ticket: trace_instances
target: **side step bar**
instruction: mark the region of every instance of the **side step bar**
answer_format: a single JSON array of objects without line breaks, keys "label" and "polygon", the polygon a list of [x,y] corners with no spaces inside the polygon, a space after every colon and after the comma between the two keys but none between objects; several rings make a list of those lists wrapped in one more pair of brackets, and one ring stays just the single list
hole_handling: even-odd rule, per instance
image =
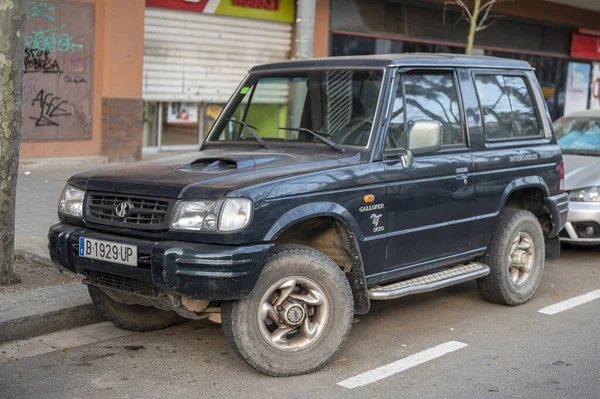
[{"label": "side step bar", "polygon": [[394,299],[409,295],[429,292],[457,284],[483,277],[489,274],[490,270],[488,266],[480,263],[471,263],[467,265],[462,265],[427,275],[395,283],[385,286],[375,286],[369,290],[369,298],[373,300],[387,300]]}]

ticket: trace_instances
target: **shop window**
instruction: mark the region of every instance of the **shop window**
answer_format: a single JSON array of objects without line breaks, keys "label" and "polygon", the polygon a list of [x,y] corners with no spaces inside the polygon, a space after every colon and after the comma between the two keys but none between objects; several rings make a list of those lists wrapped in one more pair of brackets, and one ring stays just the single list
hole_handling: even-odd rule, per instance
[{"label": "shop window", "polygon": [[476,75],[475,80],[478,95],[484,117],[485,131],[488,139],[492,140],[539,136],[540,132],[539,125],[532,99],[525,81],[523,77],[492,75]]}]

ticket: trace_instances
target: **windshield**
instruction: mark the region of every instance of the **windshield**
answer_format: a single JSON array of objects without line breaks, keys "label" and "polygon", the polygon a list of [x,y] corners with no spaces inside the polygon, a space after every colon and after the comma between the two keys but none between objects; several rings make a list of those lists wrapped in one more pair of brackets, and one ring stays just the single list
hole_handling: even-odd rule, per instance
[{"label": "windshield", "polygon": [[600,118],[595,119],[585,118],[562,118],[554,123],[554,129],[560,148],[566,153],[588,153],[591,155],[600,155]]},{"label": "windshield", "polygon": [[233,99],[232,106],[227,109],[210,136],[209,142],[253,142],[258,143],[253,131],[269,145],[289,142],[324,144],[322,138],[329,139],[331,145],[342,145],[366,147],[368,144],[383,77],[383,70],[369,70],[296,71],[292,73],[270,73],[266,76],[250,76]]}]

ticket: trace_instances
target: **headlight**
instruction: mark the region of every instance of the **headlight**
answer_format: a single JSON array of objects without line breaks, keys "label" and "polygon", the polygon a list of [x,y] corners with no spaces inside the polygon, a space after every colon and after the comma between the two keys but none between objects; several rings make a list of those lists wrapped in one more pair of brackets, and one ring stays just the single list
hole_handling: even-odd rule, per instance
[{"label": "headlight", "polygon": [[233,231],[242,229],[250,223],[253,208],[251,200],[242,198],[193,201],[181,201],[176,208],[171,223],[171,228],[175,230],[196,231],[214,232],[221,231]]},{"label": "headlight", "polygon": [[579,190],[571,191],[569,195],[569,200],[576,202],[600,202],[600,187],[590,187],[582,189]]},{"label": "headlight", "polygon": [[77,217],[82,217],[83,202],[85,194],[85,191],[68,185],[64,189],[59,200],[58,209],[59,213],[70,216]]}]

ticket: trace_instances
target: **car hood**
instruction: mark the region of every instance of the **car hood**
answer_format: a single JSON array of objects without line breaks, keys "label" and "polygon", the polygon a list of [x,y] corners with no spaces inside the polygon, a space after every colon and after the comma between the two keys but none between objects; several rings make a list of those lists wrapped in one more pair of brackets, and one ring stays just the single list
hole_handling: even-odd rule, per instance
[{"label": "car hood", "polygon": [[580,155],[564,154],[563,157],[565,168],[565,189],[568,191],[594,186],[600,186],[600,156],[588,156]]},{"label": "car hood", "polygon": [[270,180],[316,171],[341,167],[348,161],[356,161],[361,158],[358,153],[351,154],[345,153],[340,155],[332,151],[306,152],[262,151],[238,151],[206,150],[162,159],[111,166],[75,175],[69,179],[69,184],[91,191],[174,198],[211,198],[224,196],[230,190]]}]

